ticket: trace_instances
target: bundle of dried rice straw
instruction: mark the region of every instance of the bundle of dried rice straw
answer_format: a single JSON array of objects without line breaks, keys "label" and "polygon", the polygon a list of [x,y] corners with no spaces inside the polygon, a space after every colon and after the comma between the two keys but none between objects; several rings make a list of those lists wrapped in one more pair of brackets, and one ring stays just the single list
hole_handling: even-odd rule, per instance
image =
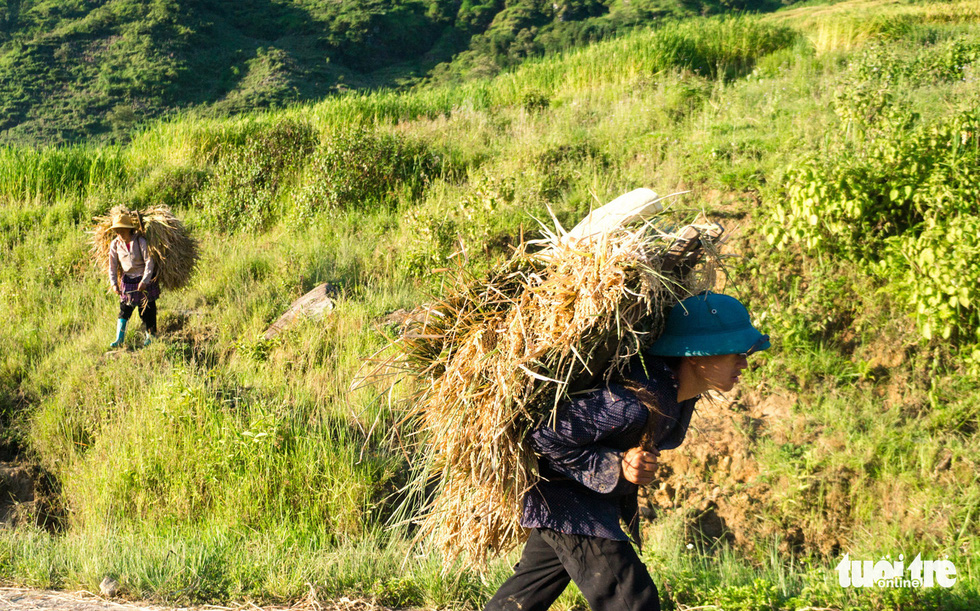
[{"label": "bundle of dried rice straw", "polygon": [[106,276],[109,272],[109,248],[116,234],[110,228],[114,217],[120,214],[132,214],[139,226],[136,231],[146,237],[150,253],[156,263],[159,282],[162,288],[175,289],[185,286],[189,281],[199,256],[198,242],[191,234],[186,226],[165,206],[153,206],[141,212],[133,212],[121,204],[111,208],[109,215],[95,218],[96,226],[92,232],[91,251],[97,265]]},{"label": "bundle of dried rice straw", "polygon": [[418,311],[394,345],[394,359],[415,389],[406,424],[414,432],[415,478],[409,490],[423,506],[416,541],[439,547],[447,567],[459,560],[477,566],[518,544],[525,536],[519,524],[521,495],[534,480],[537,460],[523,439],[529,429],[551,415],[567,393],[600,384],[660,333],[665,309],[687,296],[713,286],[717,252],[707,243],[712,256],[684,277],[661,273],[663,256],[675,237],[656,228],[672,220],[661,214],[636,227],[618,228],[575,241],[559,227],[541,240],[521,244],[512,257],[480,281],[459,281],[437,304]]}]

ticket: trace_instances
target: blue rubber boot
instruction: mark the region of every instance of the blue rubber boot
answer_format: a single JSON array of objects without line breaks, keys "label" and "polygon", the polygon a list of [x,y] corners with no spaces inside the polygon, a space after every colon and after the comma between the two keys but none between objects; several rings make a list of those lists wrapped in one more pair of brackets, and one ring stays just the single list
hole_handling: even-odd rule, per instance
[{"label": "blue rubber boot", "polygon": [[125,333],[128,322],[128,320],[120,318],[117,322],[117,336],[115,341],[110,344],[110,348],[118,348],[122,346],[124,341]]},{"label": "blue rubber boot", "polygon": [[154,338],[154,337],[150,332],[146,332],[145,340],[144,341],[143,346],[145,347],[149,346]]}]

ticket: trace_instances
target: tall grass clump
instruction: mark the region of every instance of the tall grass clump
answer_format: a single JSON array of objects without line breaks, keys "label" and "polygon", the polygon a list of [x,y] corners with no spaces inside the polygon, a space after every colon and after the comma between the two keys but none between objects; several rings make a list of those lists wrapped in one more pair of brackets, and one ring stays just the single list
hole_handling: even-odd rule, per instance
[{"label": "tall grass clump", "polygon": [[290,120],[285,120],[245,137],[244,142],[230,142],[221,144],[215,152],[217,157],[212,174],[207,184],[194,198],[196,205],[201,207],[204,220],[209,226],[227,231],[241,229],[256,230],[265,228],[281,214],[282,208],[279,197],[286,184],[303,165],[316,148],[319,138],[315,129],[307,123]]},{"label": "tall grass clump", "polygon": [[752,17],[727,17],[702,21],[690,20],[657,28],[647,41],[639,40],[639,44],[645,43],[644,60],[653,72],[670,68],[686,69],[716,79],[731,79],[751,71],[758,59],[773,52],[790,47],[796,42],[798,34],[791,29],[766,23]]},{"label": "tall grass clump", "polygon": [[30,200],[38,202],[49,202],[62,197],[83,197],[98,189],[110,188],[121,183],[128,172],[118,148],[92,148],[74,146],[62,148],[47,148],[39,150],[6,147],[0,148],[0,198],[11,200]]},{"label": "tall grass clump", "polygon": [[[286,401],[272,390],[247,389],[232,374],[207,375],[178,364],[168,364],[162,351],[143,364],[129,362],[128,358],[106,364],[99,372],[72,365],[38,408],[31,425],[32,445],[44,454],[46,466],[61,480],[64,503],[71,508],[69,523],[72,529],[147,529],[164,523],[193,529],[207,524],[231,529],[290,530],[298,536],[315,536],[323,544],[353,540],[365,534],[376,519],[380,494],[395,471],[397,457],[363,454],[364,433],[346,419],[342,408],[333,413],[306,401]],[[148,382],[136,387],[131,383],[136,375]],[[78,384],[92,390],[80,392]]]},{"label": "tall grass clump", "polygon": [[182,117],[157,121],[133,135],[131,142],[123,149],[127,165],[140,173],[147,173],[159,167],[198,167],[215,162],[223,151],[243,146],[284,120],[304,122],[300,116],[285,116],[279,113],[256,111],[250,113],[225,117],[197,117],[192,120]]},{"label": "tall grass clump", "polygon": [[439,174],[440,164],[435,156],[423,142],[394,133],[380,133],[364,127],[356,126],[337,129],[313,152],[302,180],[303,185],[294,198],[296,211],[300,218],[309,218],[321,211],[344,209],[370,210],[380,206],[390,206],[400,198],[410,202],[418,198],[428,183]]},{"label": "tall grass clump", "polygon": [[66,197],[43,203],[33,199],[10,200],[0,204],[0,236],[6,237],[10,245],[15,244],[40,227],[60,234],[66,227],[88,222],[97,211],[99,205],[96,199],[83,199],[76,197]]},{"label": "tall grass clump", "polygon": [[726,17],[666,23],[656,28],[600,43],[567,54],[528,62],[517,71],[494,78],[493,98],[503,104],[520,104],[526,92],[533,90],[562,97],[577,95],[583,91],[610,85],[631,85],[651,79],[658,73],[675,70],[688,71],[710,78],[732,79],[750,72],[759,59],[773,52],[793,46],[798,38],[797,32],[788,27],[765,22],[753,17]]},{"label": "tall grass clump", "polygon": [[432,119],[451,114],[456,108],[467,105],[467,99],[472,97],[466,88],[459,90],[447,87],[424,90],[396,91],[385,89],[379,89],[371,92],[353,91],[331,97],[314,105],[296,110],[297,114],[307,117],[323,126],[326,131],[330,126],[345,125],[391,125],[423,119]]},{"label": "tall grass clump", "polygon": [[154,206],[160,206],[173,210],[185,210],[192,207],[194,199],[207,184],[211,176],[210,167],[180,166],[174,167],[162,166],[152,170],[134,185],[127,198],[135,208],[148,208]]},{"label": "tall grass clump", "polygon": [[853,51],[873,41],[886,42],[919,37],[930,28],[956,29],[969,26],[980,22],[980,8],[971,0],[920,3],[886,2],[878,0],[852,0],[829,4],[818,4],[781,11],[763,18],[764,20],[784,24],[799,30],[809,39],[819,53]]}]

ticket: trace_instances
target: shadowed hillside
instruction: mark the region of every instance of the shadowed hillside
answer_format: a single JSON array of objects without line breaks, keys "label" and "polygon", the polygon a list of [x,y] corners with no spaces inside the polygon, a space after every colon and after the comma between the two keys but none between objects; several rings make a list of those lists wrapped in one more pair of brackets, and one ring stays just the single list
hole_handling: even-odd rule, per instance
[{"label": "shadowed hillside", "polygon": [[0,142],[23,144],[124,140],[135,125],[178,111],[195,110],[209,114],[231,114],[320,98],[343,90],[411,85],[433,72],[442,81],[489,75],[532,57],[596,41],[663,18],[746,9],[768,9],[767,0],[743,0],[735,4],[673,0],[648,0],[630,3],[590,0],[555,4],[525,0],[476,2],[448,0],[358,0],[339,2],[319,0],[151,0],[3,0],[0,11]]}]

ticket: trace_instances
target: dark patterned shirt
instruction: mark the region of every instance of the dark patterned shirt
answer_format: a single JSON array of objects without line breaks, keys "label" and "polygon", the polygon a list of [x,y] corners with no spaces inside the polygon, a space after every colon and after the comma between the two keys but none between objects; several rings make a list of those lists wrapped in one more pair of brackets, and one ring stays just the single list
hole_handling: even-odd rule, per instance
[{"label": "dark patterned shirt", "polygon": [[[629,540],[620,523],[621,518],[633,525],[632,534],[636,534],[637,486],[622,478],[621,461],[626,451],[640,444],[650,412],[633,394],[621,385],[612,383],[603,388],[583,394],[560,406],[554,421],[537,427],[530,435],[530,444],[539,455],[540,480],[524,495],[521,526],[545,528],[569,534],[587,535],[616,540]],[[638,356],[631,362],[627,377],[647,388],[657,398],[662,415],[654,437],[658,450],[677,448],[685,437],[697,398],[677,402],[677,383],[672,372],[661,359],[647,356],[642,360]]]}]

